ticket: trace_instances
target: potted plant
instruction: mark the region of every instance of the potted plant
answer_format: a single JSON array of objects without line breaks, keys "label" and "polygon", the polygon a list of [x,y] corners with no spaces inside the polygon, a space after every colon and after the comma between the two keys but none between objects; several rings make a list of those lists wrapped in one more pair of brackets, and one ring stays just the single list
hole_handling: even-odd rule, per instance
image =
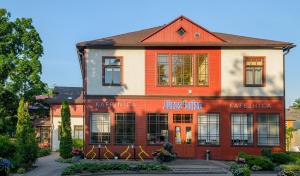
[{"label": "potted plant", "polygon": [[76,161],[80,160],[82,158],[83,154],[82,150],[79,148],[73,148],[72,151],[73,159]]},{"label": "potted plant", "polygon": [[7,159],[0,158],[0,175],[3,176],[1,175],[6,176],[8,176],[9,175],[8,170],[9,164],[10,166],[10,161]]}]

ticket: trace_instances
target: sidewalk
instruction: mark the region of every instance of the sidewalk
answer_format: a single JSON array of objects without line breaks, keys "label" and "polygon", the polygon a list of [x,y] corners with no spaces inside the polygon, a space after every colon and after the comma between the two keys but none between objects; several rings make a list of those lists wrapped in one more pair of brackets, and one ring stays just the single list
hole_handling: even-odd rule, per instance
[{"label": "sidewalk", "polygon": [[54,151],[51,155],[39,158],[38,159],[35,165],[36,167],[30,171],[24,174],[13,174],[16,176],[60,176],[64,169],[70,165],[71,164],[65,163],[61,163],[54,161],[59,158],[59,153],[55,152]]}]

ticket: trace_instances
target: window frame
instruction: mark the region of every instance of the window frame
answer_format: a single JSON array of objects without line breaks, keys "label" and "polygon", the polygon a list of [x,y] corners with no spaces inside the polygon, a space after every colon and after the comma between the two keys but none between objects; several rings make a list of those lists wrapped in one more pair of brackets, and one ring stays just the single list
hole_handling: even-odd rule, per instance
[{"label": "window frame", "polygon": [[[123,84],[123,57],[121,56],[102,56],[102,86],[122,86]],[[113,84],[105,83],[105,68],[109,67],[105,65],[105,60],[107,59],[119,59],[120,61],[120,84],[116,84],[116,83]]]},{"label": "window frame", "polygon": [[[173,113],[173,124],[178,124],[176,123],[185,124],[193,123],[193,114],[191,113]],[[179,119],[175,119],[175,115],[180,115],[180,121],[176,121]],[[186,116],[188,118],[188,122],[186,118]]]},{"label": "window frame", "polygon": [[[112,136],[111,138],[112,132],[111,123],[112,125],[111,118],[111,114],[108,112],[91,112],[89,116],[90,125],[89,126],[89,144],[107,144],[105,145],[111,144]],[[109,130],[109,139],[108,143],[102,142],[102,141],[97,143],[92,141],[92,116],[94,114],[107,114],[109,118],[108,122],[110,123],[108,124]]]},{"label": "window frame", "polygon": [[[244,56],[243,59],[243,69],[244,83],[244,87],[265,87],[266,81],[266,60],[265,62],[266,56]],[[251,66],[254,67],[262,67],[262,84],[247,84],[246,77],[246,69],[247,67],[246,63],[247,59],[261,59],[262,61],[262,66]],[[252,76],[255,77],[255,76],[254,72]],[[255,79],[256,78],[253,78],[253,82]]]},{"label": "window frame", "polygon": [[[134,112],[130,112],[124,113],[116,112],[118,113],[114,113],[114,144],[117,145],[130,145],[128,144],[134,145],[136,141],[135,136],[136,138],[136,116]],[[127,126],[129,124],[133,125],[134,129],[133,127],[133,133],[132,135],[128,135],[127,131],[126,133],[127,134],[118,135],[119,136],[132,136],[133,142],[129,143],[117,143],[117,130],[118,121],[122,121],[122,123],[126,122],[124,118],[125,118],[125,115],[128,115],[129,114],[133,115],[133,121],[132,123],[128,123],[122,124],[120,125]],[[123,119],[124,120],[117,120],[117,115],[122,115]],[[123,129],[123,132],[127,130],[125,130]]]},{"label": "window frame", "polygon": [[[161,125],[162,124],[167,126],[167,136],[166,141],[160,142],[162,143],[157,143],[151,144],[148,139],[148,136],[146,137],[147,145],[151,145],[151,146],[155,145],[159,145],[160,146],[167,141],[169,141],[169,114],[167,113],[149,113],[145,114],[147,115],[147,131],[146,135],[150,134],[150,119],[149,121],[150,116],[149,116],[150,114],[155,115],[155,125],[157,130],[157,126]],[[161,117],[159,116],[162,115],[167,118],[166,123],[160,123],[162,122],[157,119]],[[159,135],[156,134],[158,134],[156,130],[155,137]]]},{"label": "window frame", "polygon": [[[207,112],[205,113],[197,113],[197,137],[196,135],[197,139],[197,145],[200,146],[220,146],[221,144],[221,135],[220,131],[221,133],[220,127],[221,127],[220,123],[221,125],[221,120],[220,113],[216,112]],[[217,114],[218,116],[218,144],[200,144],[199,141],[199,134],[201,137],[200,131],[201,133],[201,129],[199,132],[199,124],[201,124],[199,120],[199,116],[204,115],[208,115],[210,114]]]},{"label": "window frame", "polygon": [[[234,147],[253,147],[254,145],[254,115],[253,113],[241,112],[232,112],[234,113],[230,113],[230,120],[231,136],[231,146]],[[252,143],[250,144],[243,145],[239,144],[237,145],[233,144],[232,139],[233,141],[233,131],[232,126],[233,128],[232,124],[233,125],[232,121],[233,117],[232,115],[238,115],[241,114],[246,114],[248,119],[249,115],[253,116],[252,117],[252,129],[251,133],[252,137]],[[245,125],[244,123],[243,125]]]},{"label": "window frame", "polygon": [[[73,138],[77,139],[80,138],[78,139],[83,139],[84,137],[84,126],[82,125],[74,125],[73,128]],[[75,128],[79,128],[78,127],[82,128],[82,138],[78,137],[75,137],[76,134],[78,134],[79,130]]]},{"label": "window frame", "polygon": [[[209,82],[210,74],[210,62],[209,55],[211,55],[207,52],[189,53],[181,53],[171,52],[165,53],[167,52],[163,52],[159,53],[156,53],[155,70],[155,74],[156,86],[159,87],[209,87],[210,85],[210,80]],[[192,57],[192,74],[193,78],[192,81],[193,81],[191,85],[174,85],[172,80],[173,78],[173,61],[172,56],[175,55],[191,55]],[[168,84],[162,85],[163,84],[159,84],[158,63],[158,56],[161,55],[167,55],[168,57]],[[198,73],[199,73],[197,65],[198,64],[198,60],[196,56],[197,55],[206,55],[207,65],[206,64],[207,70],[207,83],[206,85],[202,85],[198,83]]]},{"label": "window frame", "polygon": [[[280,113],[257,113],[256,116],[256,120],[257,128],[256,126],[257,132],[256,136],[257,140],[257,146],[264,147],[277,147],[281,145],[281,141],[280,141],[281,139],[280,132],[281,134],[280,130],[281,118],[280,120],[281,116]],[[259,144],[259,125],[260,125],[258,120],[258,116],[261,115],[277,115],[278,117],[278,144]],[[269,135],[268,133],[267,139],[269,139]]]}]

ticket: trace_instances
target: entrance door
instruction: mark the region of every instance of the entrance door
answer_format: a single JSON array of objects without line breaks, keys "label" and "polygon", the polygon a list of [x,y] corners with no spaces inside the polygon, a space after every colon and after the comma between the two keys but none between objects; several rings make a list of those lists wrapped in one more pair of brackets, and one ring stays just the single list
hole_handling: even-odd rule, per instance
[{"label": "entrance door", "polygon": [[173,118],[174,132],[174,150],[178,155],[178,157],[194,157],[195,153],[194,142],[193,135],[194,131],[192,123],[193,117],[192,119],[192,114],[174,114]]}]

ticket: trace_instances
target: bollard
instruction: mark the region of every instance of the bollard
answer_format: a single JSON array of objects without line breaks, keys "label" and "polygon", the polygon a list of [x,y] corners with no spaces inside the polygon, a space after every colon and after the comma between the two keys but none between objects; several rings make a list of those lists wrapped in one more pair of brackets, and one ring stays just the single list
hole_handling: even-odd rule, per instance
[{"label": "bollard", "polygon": [[211,151],[210,150],[206,150],[205,152],[205,156],[206,160],[210,160],[211,155],[210,157],[211,154]]}]

